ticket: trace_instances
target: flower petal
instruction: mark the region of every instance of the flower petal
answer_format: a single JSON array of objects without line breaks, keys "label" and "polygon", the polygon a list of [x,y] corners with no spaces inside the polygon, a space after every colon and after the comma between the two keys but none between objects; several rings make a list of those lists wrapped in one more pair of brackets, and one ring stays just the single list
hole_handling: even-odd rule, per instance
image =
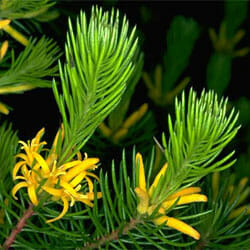
[{"label": "flower petal", "polygon": [[28,187],[28,184],[25,182],[21,182],[17,184],[13,187],[12,191],[12,195],[14,199],[18,200],[18,199],[15,195],[18,190],[24,187]]},{"label": "flower petal", "polygon": [[28,188],[28,194],[30,199],[32,203],[36,206],[38,205],[38,201],[34,185],[29,185]]},{"label": "flower petal", "polygon": [[136,168],[138,165],[138,161],[139,163],[139,188],[143,190],[145,193],[146,191],[146,181],[145,177],[144,166],[142,156],[139,152],[138,154],[137,152],[135,162]]},{"label": "flower petal", "polygon": [[17,162],[13,169],[12,176],[13,180],[17,179],[16,178],[16,176],[21,166],[23,166],[25,163],[25,161],[19,161],[21,162]]},{"label": "flower petal", "polygon": [[153,190],[157,187],[158,184],[161,177],[162,176],[164,175],[167,169],[168,165],[168,163],[165,163],[155,178],[152,185],[150,186],[149,191],[149,195],[151,198]]},{"label": "flower petal", "polygon": [[35,158],[41,166],[45,174],[46,174],[50,173],[50,169],[49,169],[48,165],[44,159],[41,155],[35,152],[34,151],[34,156]]},{"label": "flower petal", "polygon": [[77,186],[84,178],[86,176],[86,172],[84,172],[86,171],[82,172],[73,179],[70,183],[72,186],[73,187]]},{"label": "flower petal", "polygon": [[243,213],[244,211],[246,216],[247,215],[250,214],[250,204],[247,205],[244,205],[238,208],[233,210],[229,215],[228,219],[231,220],[229,219],[233,219],[237,217]]},{"label": "flower petal", "polygon": [[66,188],[64,189],[72,195],[76,197],[79,197],[79,195],[70,184],[62,180],[61,179],[60,184],[63,188]]},{"label": "flower petal", "polygon": [[[206,195],[198,194],[190,194],[192,195],[187,195],[170,200],[168,200],[162,203],[162,207],[165,209],[166,209],[170,208],[177,200],[177,204],[175,205],[179,205],[186,204],[196,202],[207,202],[207,197]],[[179,198],[179,200],[177,199]]]},{"label": "flower petal", "polygon": [[46,223],[50,223],[60,219],[67,213],[69,206],[69,205],[68,201],[66,197],[61,197],[61,198],[63,202],[63,210],[60,215],[53,219],[47,220]]},{"label": "flower petal", "polygon": [[88,199],[84,198],[79,198],[76,200],[80,201],[85,204],[91,207],[93,207],[94,206],[92,202]]},{"label": "flower petal", "polygon": [[63,194],[63,189],[57,189],[45,186],[42,186],[42,189],[53,196],[61,197]]},{"label": "flower petal", "polygon": [[166,225],[171,228],[173,228],[185,234],[190,236],[195,239],[198,240],[200,239],[200,235],[198,231],[197,231],[193,228],[187,224],[183,222],[182,221],[172,217],[164,216],[162,216],[154,220],[154,222],[156,225],[160,225],[166,222]]},{"label": "flower petal", "polygon": [[7,40],[3,42],[0,49],[0,60],[2,60],[6,53],[8,49],[8,41]]},{"label": "flower petal", "polygon": [[94,188],[93,183],[90,178],[88,178],[87,176],[85,177],[88,183],[89,188],[89,192],[92,193]]},{"label": "flower petal", "polygon": [[99,181],[100,181],[99,177],[96,175],[90,172],[86,172],[88,173],[85,175],[90,176],[91,176]]},{"label": "flower petal", "polygon": [[81,163],[81,161],[77,160],[76,161],[72,161],[67,163],[60,166],[59,169],[66,170],[75,166]]},{"label": "flower petal", "polygon": [[99,160],[98,158],[89,158],[84,160],[80,163],[80,164],[76,166],[69,170],[67,174],[64,177],[65,180],[68,181],[69,181],[83,171],[87,170],[93,166],[100,161]]},{"label": "flower petal", "polygon": [[192,194],[199,193],[201,192],[201,188],[199,187],[189,187],[175,193],[167,198],[167,200],[171,200],[181,196],[189,195]]},{"label": "flower petal", "polygon": [[26,161],[27,163],[29,160],[26,154],[22,153],[20,153],[15,156],[19,158],[20,158]]},{"label": "flower petal", "polygon": [[139,203],[137,207],[137,211],[141,214],[145,214],[147,212],[149,204],[149,197],[147,193],[143,190],[140,188],[136,187],[134,191],[135,191],[136,194],[139,199]]},{"label": "flower petal", "polygon": [[[89,193],[91,192],[89,192],[86,194],[89,200],[94,200],[94,192]],[[97,192],[97,199],[103,198],[102,197],[102,193],[101,192]]]},{"label": "flower petal", "polygon": [[11,21],[10,19],[2,19],[4,20],[0,20],[0,29],[1,29],[7,25],[9,25]]}]

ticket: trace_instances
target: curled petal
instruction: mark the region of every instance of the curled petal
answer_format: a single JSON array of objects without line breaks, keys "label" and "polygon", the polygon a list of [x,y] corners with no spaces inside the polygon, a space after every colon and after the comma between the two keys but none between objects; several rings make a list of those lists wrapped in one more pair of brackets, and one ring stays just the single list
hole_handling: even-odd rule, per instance
[{"label": "curled petal", "polygon": [[182,221],[172,217],[164,216],[162,216],[154,220],[154,222],[156,225],[160,225],[166,222],[166,225],[171,228],[173,228],[185,234],[190,236],[195,239],[198,240],[200,239],[200,235],[198,231],[197,231],[193,228],[187,224],[183,222]]},{"label": "curled petal", "polygon": [[24,187],[28,187],[28,184],[25,182],[21,182],[17,184],[16,184],[12,190],[12,195],[14,198],[14,199],[18,200],[18,199],[15,195],[18,190]]},{"label": "curled petal", "polygon": [[86,171],[82,172],[73,179],[70,183],[73,187],[77,186],[84,178],[86,176],[86,172],[84,172]]},{"label": "curled petal", "polygon": [[76,161],[72,161],[62,165],[62,166],[59,167],[59,169],[66,170],[75,166],[81,163],[81,161],[77,160]]},{"label": "curled petal", "polygon": [[53,219],[47,220],[46,223],[50,223],[60,219],[67,213],[69,206],[69,205],[68,201],[66,197],[61,197],[61,198],[63,202],[63,210],[59,216]]},{"label": "curled petal", "polygon": [[28,157],[26,157],[28,156],[22,153],[20,153],[16,155],[16,158],[20,158],[27,162],[29,161]]},{"label": "curled petal", "polygon": [[91,176],[99,181],[100,181],[99,177],[92,173],[88,172],[87,173],[86,175],[89,176]]},{"label": "curled petal", "polygon": [[28,188],[28,194],[30,199],[32,203],[36,206],[38,205],[38,201],[34,185],[29,185]]},{"label": "curled petal", "polygon": [[65,188],[66,191],[72,195],[76,197],[80,196],[79,195],[70,184],[62,180],[61,179],[60,184],[63,188]]},{"label": "curled petal", "polygon": [[19,161],[21,162],[17,162],[13,169],[12,176],[14,181],[16,178],[16,176],[21,166],[23,166],[25,163],[25,161]]},{"label": "curled petal", "polygon": [[199,193],[201,192],[201,188],[197,187],[189,187],[175,193],[167,198],[167,200],[171,200],[176,198],[179,197],[187,195]]},{"label": "curled petal", "polygon": [[88,183],[89,188],[89,192],[92,193],[94,188],[93,183],[90,178],[89,179],[86,175],[86,179]]},{"label": "curled petal", "polygon": [[76,176],[83,171],[85,171],[91,168],[100,161],[99,160],[98,158],[88,158],[83,161],[78,165],[69,170],[67,174],[64,177],[66,181],[70,181],[72,179]]},{"label": "curled petal", "polygon": [[145,193],[146,191],[146,181],[144,167],[142,156],[139,152],[138,154],[137,152],[135,162],[137,168],[138,163],[139,161],[139,188],[143,190]]},{"label": "curled petal", "polygon": [[207,202],[207,197],[206,195],[198,194],[190,194],[192,195],[188,195],[180,197],[178,201],[178,198],[172,199],[173,200],[168,200],[162,203],[162,207],[165,209],[166,209],[170,208],[177,200],[177,205],[188,204],[188,203],[199,202]]},{"label": "curled petal", "polygon": [[39,130],[36,135],[34,139],[36,140],[34,141],[37,145],[40,141],[40,140],[44,133],[45,129],[46,128],[43,128]]},{"label": "curled petal", "polygon": [[138,199],[139,197],[139,203],[137,207],[137,211],[141,214],[145,214],[147,212],[149,204],[149,197],[147,193],[143,190],[140,188],[136,187],[135,190],[135,194],[136,192]]},{"label": "curled petal", "polygon": [[167,169],[168,165],[168,163],[165,163],[164,165],[155,178],[152,185],[150,186],[149,191],[149,195],[151,198],[153,190],[153,188],[154,190],[157,186],[161,177],[162,176],[164,175]]},{"label": "curled petal", "polygon": [[41,155],[35,152],[34,151],[34,156],[37,161],[41,166],[45,174],[46,174],[50,173],[50,169],[49,169],[48,165],[44,159]]}]

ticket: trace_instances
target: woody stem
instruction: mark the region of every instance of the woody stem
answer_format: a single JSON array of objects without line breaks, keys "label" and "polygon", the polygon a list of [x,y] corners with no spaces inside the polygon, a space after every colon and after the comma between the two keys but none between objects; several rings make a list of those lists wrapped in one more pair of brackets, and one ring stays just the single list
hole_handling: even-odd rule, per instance
[{"label": "woody stem", "polygon": [[16,237],[21,231],[25,226],[28,219],[34,214],[33,205],[34,204],[30,204],[28,208],[18,222],[16,226],[12,231],[8,238],[6,240],[3,245],[3,249],[5,250],[9,249],[11,245],[12,245],[15,240]]}]

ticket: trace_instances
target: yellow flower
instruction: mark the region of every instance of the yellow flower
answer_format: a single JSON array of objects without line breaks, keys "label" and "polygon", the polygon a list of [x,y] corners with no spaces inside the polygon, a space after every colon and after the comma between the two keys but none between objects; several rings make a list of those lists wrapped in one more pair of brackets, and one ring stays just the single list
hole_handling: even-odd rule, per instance
[{"label": "yellow flower", "polygon": [[[12,194],[15,199],[17,199],[16,194],[18,190],[24,187],[27,188],[29,199],[36,207],[39,202],[39,198],[46,193],[50,195],[52,200],[57,201],[62,201],[63,205],[63,210],[57,217],[46,221],[48,223],[58,220],[64,216],[68,210],[69,206],[73,206],[77,200],[89,206],[93,206],[92,200],[94,200],[94,194],[93,181],[88,177],[93,177],[99,181],[98,177],[89,171],[97,169],[98,158],[88,158],[86,153],[83,160],[80,152],[77,153],[77,160],[73,160],[59,166],[57,164],[57,158],[56,149],[60,133],[62,141],[65,133],[62,125],[60,132],[58,131],[51,149],[46,159],[39,153],[46,142],[39,142],[44,132],[44,128],[40,130],[32,141],[27,143],[20,141],[22,148],[25,152],[17,155],[17,158],[21,158],[21,161],[17,162],[13,170],[13,180],[23,180],[15,185],[12,190]],[[86,191],[86,187],[81,185],[82,181],[87,184],[87,193]],[[101,198],[101,193],[97,192],[97,198]],[[21,169],[21,175],[17,175],[20,169]]]},{"label": "yellow flower", "polygon": [[194,238],[199,241],[200,235],[195,229],[183,222],[175,218],[165,215],[168,209],[175,205],[179,205],[191,203],[196,202],[207,202],[207,196],[200,194],[201,190],[199,187],[191,187],[185,188],[167,197],[164,201],[159,204],[156,203],[154,204],[151,199],[160,181],[161,177],[165,175],[168,165],[166,162],[155,178],[151,186],[148,189],[146,182],[144,167],[142,157],[140,153],[137,153],[136,158],[136,166],[139,167],[139,176],[138,185],[135,189],[139,202],[137,208],[138,214],[146,214],[151,215],[157,206],[161,205],[158,211],[158,217],[152,221],[157,225],[166,224],[167,226],[175,229]]},{"label": "yellow flower", "polygon": [[28,44],[28,41],[26,37],[20,33],[12,27],[10,25],[11,20],[7,19],[3,19],[5,20],[0,20],[0,29],[2,29],[6,32],[16,40],[25,46],[29,45]]},{"label": "yellow flower", "polygon": [[100,124],[99,128],[104,136],[111,139],[112,142],[116,144],[124,138],[127,134],[130,128],[134,125],[140,120],[142,119],[142,118],[146,113],[148,109],[148,105],[149,104],[145,103],[144,104],[140,106],[138,110],[134,111],[123,123],[118,129],[113,129],[108,127],[104,122]]},{"label": "yellow flower", "polygon": [[0,51],[0,60],[2,60],[6,53],[8,48],[8,41],[4,41],[1,46]]}]

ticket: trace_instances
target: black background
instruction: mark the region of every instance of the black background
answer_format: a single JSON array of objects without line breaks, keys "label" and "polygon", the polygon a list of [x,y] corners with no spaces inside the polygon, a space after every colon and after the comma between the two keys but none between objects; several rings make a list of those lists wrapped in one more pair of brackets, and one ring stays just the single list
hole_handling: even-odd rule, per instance
[{"label": "black background", "polygon": [[[90,10],[92,5],[97,3],[102,6],[107,10],[112,6],[119,9],[122,13],[127,15],[131,25],[137,25],[139,31],[141,36],[141,45],[145,55],[144,71],[152,71],[157,63],[161,63],[163,54],[166,48],[166,33],[174,16],[179,15],[183,15],[186,17],[191,17],[199,23],[201,30],[200,36],[196,44],[190,59],[190,63],[180,79],[185,76],[191,76],[191,85],[198,91],[205,87],[206,69],[209,58],[213,50],[211,43],[208,36],[208,27],[214,27],[217,31],[224,14],[224,2],[220,1],[132,1],[121,1],[117,2],[99,1],[59,1],[55,7],[59,9],[61,14],[59,18],[49,23],[45,23],[41,24],[43,33],[56,40],[63,52],[67,28],[67,21],[69,14],[74,21],[81,9],[90,15]],[[25,93],[21,95],[15,95],[1,96],[1,100],[13,108],[7,119],[13,123],[13,128],[19,131],[18,135],[23,140],[31,139],[41,127],[46,127],[46,132],[44,139],[50,142],[55,134],[61,120],[53,94],[51,89],[37,89]],[[249,97],[248,85],[250,84],[249,65],[250,67],[250,55],[245,57],[234,59],[232,67],[232,76],[230,84],[225,94],[232,100],[234,100],[241,96]],[[147,92],[142,81],[140,81],[136,89],[135,95],[141,98],[136,98],[131,105],[137,106],[136,102],[143,100],[149,101],[147,97]],[[250,27],[250,19],[248,16],[242,27],[246,30],[247,34],[237,47],[241,48],[250,45],[249,31]],[[142,16],[143,11],[149,13],[149,19],[145,20]],[[38,32],[33,35],[40,37],[43,34]],[[64,61],[64,55],[60,59]]]}]

